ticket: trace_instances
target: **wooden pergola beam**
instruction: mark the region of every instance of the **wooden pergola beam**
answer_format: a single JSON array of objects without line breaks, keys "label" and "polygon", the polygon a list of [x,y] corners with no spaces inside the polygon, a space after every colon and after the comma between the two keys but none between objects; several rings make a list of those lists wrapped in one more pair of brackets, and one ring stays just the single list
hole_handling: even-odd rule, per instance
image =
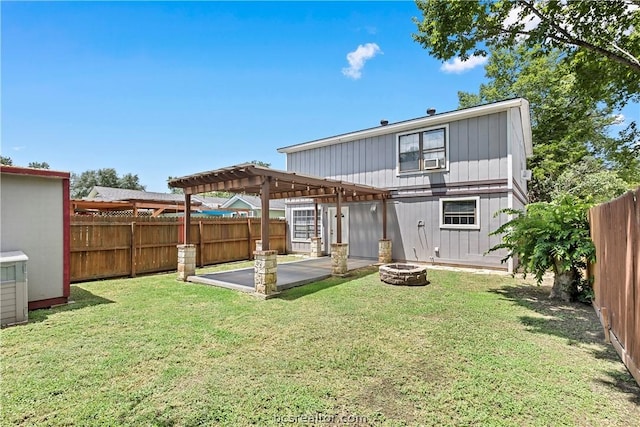
[{"label": "wooden pergola beam", "polygon": [[211,191],[228,191],[237,193],[260,194],[262,190],[261,186],[264,178],[268,177],[272,182],[270,199],[282,198],[300,198],[326,194],[331,190],[335,195],[335,189],[339,188],[344,192],[345,200],[361,201],[362,196],[388,196],[388,191],[374,187],[289,172],[275,170],[250,164],[241,165],[174,179],[169,182],[170,186],[184,189],[184,193],[195,194]]},{"label": "wooden pergola beam", "polygon": [[[317,203],[337,203],[337,242],[342,244],[342,203],[370,201],[383,201],[383,235],[386,236],[386,205],[385,200],[390,197],[390,192],[384,189],[336,180],[276,170],[251,164],[245,164],[173,179],[169,183],[170,187],[183,188],[185,196],[185,204],[190,203],[190,195],[212,191],[224,191],[260,195],[262,204],[261,226],[263,250],[269,250],[269,200],[281,199],[312,198],[317,211]],[[185,243],[188,243],[189,215],[185,214]],[[317,230],[317,218],[314,218],[314,225]]]}]

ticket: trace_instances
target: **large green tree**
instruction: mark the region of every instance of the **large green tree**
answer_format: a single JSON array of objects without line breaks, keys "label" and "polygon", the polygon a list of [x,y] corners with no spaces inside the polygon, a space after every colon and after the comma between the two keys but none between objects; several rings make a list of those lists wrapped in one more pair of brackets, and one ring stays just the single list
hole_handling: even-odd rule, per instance
[{"label": "large green tree", "polygon": [[601,160],[589,156],[584,158],[579,162],[567,168],[558,178],[555,182],[551,194],[552,200],[557,200],[566,195],[574,196],[583,201],[591,201],[594,203],[603,203],[613,199],[621,195],[629,189],[629,184],[619,177],[615,171],[607,169]]},{"label": "large green tree", "polygon": [[94,186],[99,186],[138,190],[145,190],[145,186],[141,185],[137,174],[126,174],[120,177],[114,168],[104,168],[96,170],[90,170],[83,172],[79,175],[74,173],[71,176],[71,198],[81,198],[86,197]]},{"label": "large green tree", "polygon": [[463,61],[471,56],[486,56],[491,49],[511,48],[516,45],[523,45],[529,48],[535,47],[543,56],[557,50],[562,52],[562,62],[572,70],[576,79],[575,86],[580,89],[581,96],[599,100],[607,100],[612,107],[620,107],[631,101],[639,101],[640,94],[640,0],[583,1],[565,0],[528,0],[506,1],[465,0],[461,1],[419,0],[415,2],[422,13],[422,21],[415,19],[418,31],[413,37],[435,57],[445,61],[459,56]]},{"label": "large green tree", "polygon": [[510,48],[490,49],[491,55],[485,67],[488,82],[481,85],[477,93],[459,92],[460,107],[464,108],[514,97],[523,97],[528,99],[531,105],[531,116],[534,156],[528,165],[533,171],[534,179],[530,186],[530,200],[549,200],[554,183],[567,167],[576,163],[586,156],[596,156],[604,160],[609,167],[617,170],[619,176],[633,182],[634,175],[638,175],[640,153],[637,149],[637,132],[628,130],[636,128],[634,122],[629,125],[627,134],[616,137],[611,135],[612,125],[616,123],[616,117],[606,103],[587,97],[583,97],[576,88],[577,80],[570,66],[562,61],[563,53],[558,50],[549,51],[538,46],[530,47],[520,44]]}]

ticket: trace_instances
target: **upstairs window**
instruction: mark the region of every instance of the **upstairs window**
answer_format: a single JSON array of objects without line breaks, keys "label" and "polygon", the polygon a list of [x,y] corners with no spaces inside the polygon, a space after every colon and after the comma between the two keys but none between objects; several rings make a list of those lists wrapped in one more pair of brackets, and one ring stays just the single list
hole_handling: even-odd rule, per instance
[{"label": "upstairs window", "polygon": [[445,169],[447,165],[447,127],[442,127],[418,131],[413,133],[398,135],[398,169],[399,173],[422,171],[429,171]]}]

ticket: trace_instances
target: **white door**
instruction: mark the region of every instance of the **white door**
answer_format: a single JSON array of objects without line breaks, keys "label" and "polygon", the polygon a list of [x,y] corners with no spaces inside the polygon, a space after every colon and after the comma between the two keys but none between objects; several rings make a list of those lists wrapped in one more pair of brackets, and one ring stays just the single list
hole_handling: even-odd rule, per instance
[{"label": "white door", "polygon": [[[334,207],[328,207],[329,222],[329,239],[330,243],[337,243],[337,235],[336,231],[337,227],[337,209]],[[342,243],[349,243],[349,207],[341,207],[342,219]],[[347,255],[349,252],[347,250]]]}]

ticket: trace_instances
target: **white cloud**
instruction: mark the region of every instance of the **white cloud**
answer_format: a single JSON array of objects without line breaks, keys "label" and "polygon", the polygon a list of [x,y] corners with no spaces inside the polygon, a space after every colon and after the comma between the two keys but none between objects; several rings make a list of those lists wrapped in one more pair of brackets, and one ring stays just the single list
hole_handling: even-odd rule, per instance
[{"label": "white cloud", "polygon": [[532,13],[525,16],[521,19],[519,16],[522,12],[522,7],[516,7],[511,10],[506,18],[503,23],[503,27],[507,28],[512,25],[518,23],[524,23],[523,31],[529,31],[536,28],[541,22],[540,18]]},{"label": "white cloud", "polygon": [[346,57],[349,63],[349,67],[342,68],[342,74],[355,80],[360,79],[362,74],[361,72],[367,60],[372,58],[378,54],[382,54],[382,52],[377,44],[373,43],[368,43],[364,45],[359,45],[355,51],[348,53]]},{"label": "white cloud", "polygon": [[20,151],[25,149],[27,147],[25,146],[15,146],[11,148],[15,151]]},{"label": "white cloud", "polygon": [[484,65],[488,59],[487,57],[477,56],[470,56],[466,61],[462,61],[459,57],[452,59],[454,60],[443,63],[440,70],[446,73],[452,73],[459,74],[472,69],[476,67]]},{"label": "white cloud", "polygon": [[616,125],[620,125],[624,123],[625,121],[625,116],[622,114],[617,114],[613,116],[613,122],[612,124]]}]

